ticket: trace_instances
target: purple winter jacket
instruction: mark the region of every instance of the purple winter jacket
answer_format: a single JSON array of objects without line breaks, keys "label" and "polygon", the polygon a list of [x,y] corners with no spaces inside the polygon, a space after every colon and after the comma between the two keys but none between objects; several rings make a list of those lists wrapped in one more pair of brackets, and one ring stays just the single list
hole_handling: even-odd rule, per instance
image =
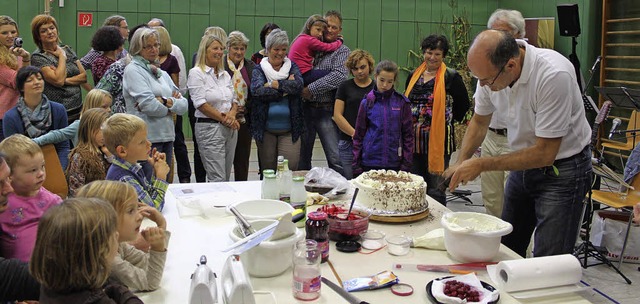
[{"label": "purple winter jacket", "polygon": [[414,144],[414,137],[412,133],[412,118],[410,102],[406,97],[400,94],[393,89],[381,93],[375,88],[361,101],[355,126],[355,133],[353,137],[353,164],[354,174],[362,173],[362,166],[378,168],[399,168],[404,171],[411,171]]}]

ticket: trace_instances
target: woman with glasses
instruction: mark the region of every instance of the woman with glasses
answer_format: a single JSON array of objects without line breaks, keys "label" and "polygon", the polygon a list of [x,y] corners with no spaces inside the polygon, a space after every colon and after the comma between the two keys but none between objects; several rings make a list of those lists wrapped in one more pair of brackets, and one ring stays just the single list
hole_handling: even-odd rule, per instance
[{"label": "woman with glasses", "polygon": [[175,137],[174,124],[172,114],[183,115],[187,110],[187,100],[179,93],[178,88],[167,73],[159,68],[158,56],[160,47],[159,36],[157,30],[146,28],[140,28],[134,33],[130,43],[129,53],[132,57],[132,62],[125,67],[123,78],[123,96],[125,100],[126,112],[140,117],[147,123],[148,139],[152,144],[152,148],[166,154],[166,163],[171,164],[173,153],[173,144]]},{"label": "woman with glasses", "polygon": [[413,172],[423,177],[427,183],[427,194],[446,206],[446,197],[444,191],[438,189],[438,185],[443,182],[441,175],[448,166],[451,154],[455,151],[454,130],[453,120],[461,121],[470,107],[469,97],[464,83],[459,73],[453,69],[447,68],[443,61],[449,51],[449,44],[447,38],[441,35],[430,35],[423,40],[421,45],[424,61],[407,79],[405,95],[411,102],[412,113],[415,138],[414,143]]}]

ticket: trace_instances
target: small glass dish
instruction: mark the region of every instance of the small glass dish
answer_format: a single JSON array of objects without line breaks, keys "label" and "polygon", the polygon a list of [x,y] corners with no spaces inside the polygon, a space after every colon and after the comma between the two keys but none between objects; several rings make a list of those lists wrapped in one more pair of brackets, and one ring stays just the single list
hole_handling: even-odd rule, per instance
[{"label": "small glass dish", "polygon": [[410,238],[404,235],[394,235],[386,238],[387,246],[388,253],[392,255],[399,256],[405,255],[409,253],[411,241]]},{"label": "small glass dish", "polygon": [[385,235],[382,231],[374,230],[368,230],[360,233],[362,248],[370,250],[375,250],[380,248],[384,246],[384,239]]}]

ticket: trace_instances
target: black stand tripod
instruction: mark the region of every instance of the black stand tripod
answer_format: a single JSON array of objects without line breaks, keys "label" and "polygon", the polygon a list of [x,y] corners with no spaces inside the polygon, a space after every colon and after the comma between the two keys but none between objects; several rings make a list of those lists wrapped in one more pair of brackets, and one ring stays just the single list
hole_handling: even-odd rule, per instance
[{"label": "black stand tripod", "polygon": [[[574,250],[573,254],[580,262],[582,268],[586,268],[598,265],[605,264],[614,269],[628,284],[632,283],[611,261],[589,240],[591,223],[592,223],[593,209],[592,193],[590,189],[588,196],[588,201],[584,203],[583,214],[587,214],[586,225],[585,240]],[[594,258],[600,262],[589,264],[588,258]]]}]

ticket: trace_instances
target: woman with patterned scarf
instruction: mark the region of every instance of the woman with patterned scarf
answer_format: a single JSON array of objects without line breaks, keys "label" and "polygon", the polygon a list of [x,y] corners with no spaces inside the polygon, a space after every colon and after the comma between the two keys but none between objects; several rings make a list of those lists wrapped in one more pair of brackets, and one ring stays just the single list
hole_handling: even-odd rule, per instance
[{"label": "woman with patterned scarf", "polygon": [[[183,115],[187,110],[187,100],[179,92],[178,88],[167,73],[159,68],[158,58],[160,45],[158,32],[154,29],[142,28],[135,31],[130,42],[129,54],[133,57],[131,63],[126,66],[123,76],[123,93],[127,113],[135,115],[143,119],[147,123],[148,139],[158,152],[166,154],[166,164],[172,164],[173,144],[175,137],[174,125],[172,114]],[[159,178],[166,180],[166,175]]]},{"label": "woman with patterned scarf", "polygon": [[453,120],[461,121],[469,109],[470,103],[466,88],[461,76],[454,70],[446,67],[443,61],[449,51],[449,45],[446,37],[441,35],[431,35],[422,40],[421,47],[425,61],[408,77],[405,94],[411,102],[415,141],[412,172],[423,177],[427,183],[427,194],[446,206],[446,194],[437,188],[443,181],[441,175],[448,166],[451,154],[455,151],[454,131]]},{"label": "woman with patterned scarf", "polygon": [[241,31],[232,31],[227,38],[227,45],[228,53],[223,59],[225,70],[228,72],[232,79],[233,88],[238,100],[238,110],[236,116],[240,126],[233,164],[234,164],[234,181],[246,181],[248,177],[249,160],[251,149],[251,140],[249,115],[248,111],[251,99],[251,95],[249,90],[251,83],[251,77],[255,64],[251,61],[246,59],[245,56],[249,40]]},{"label": "woman with patterned scarf", "polygon": [[[61,104],[50,100],[43,93],[45,84],[43,75],[39,67],[27,66],[18,70],[16,77],[16,85],[20,95],[17,104],[5,114],[3,121],[3,130],[6,137],[19,133],[31,138],[35,138],[50,131],[64,128],[68,125],[66,108]],[[67,167],[68,157],[70,147],[69,140],[54,144],[63,170]]]}]

